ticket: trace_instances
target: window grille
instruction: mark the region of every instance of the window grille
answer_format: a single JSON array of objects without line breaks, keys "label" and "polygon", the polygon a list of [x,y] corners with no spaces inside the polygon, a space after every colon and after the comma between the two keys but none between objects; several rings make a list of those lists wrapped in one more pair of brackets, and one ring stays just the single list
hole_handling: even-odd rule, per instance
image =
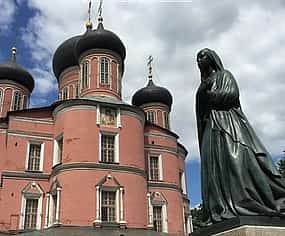
[{"label": "window grille", "polygon": [[167,112],[163,112],[163,118],[164,124],[164,128],[169,129],[169,114]]},{"label": "window grille", "polygon": [[41,144],[30,144],[29,149],[29,151],[28,170],[33,171],[39,171],[40,169],[41,151]]},{"label": "window grille", "polygon": [[103,84],[109,84],[109,60],[106,58],[104,57],[100,59],[100,83]]},{"label": "window grille", "polygon": [[111,135],[102,135],[101,138],[101,160],[104,162],[109,162],[113,163],[115,160],[115,136]]},{"label": "window grille", "polygon": [[159,164],[158,157],[156,156],[150,156],[150,162],[149,160],[150,166],[149,165],[150,170],[149,168],[150,174],[150,179],[153,180],[159,180]]},{"label": "window grille", "polygon": [[57,140],[58,148],[58,163],[61,163],[62,161],[63,146],[63,138],[59,138],[61,139]]},{"label": "window grille", "polygon": [[107,222],[115,222],[116,220],[116,192],[110,191],[102,191],[102,221]]},{"label": "window grille", "polygon": [[18,91],[15,91],[14,94],[14,98],[12,110],[14,111],[22,109],[22,102],[23,98],[22,94]]},{"label": "window grille", "polygon": [[79,87],[78,82],[75,86],[74,91],[74,96],[75,98],[79,98]]},{"label": "window grille", "polygon": [[162,232],[162,207],[160,206],[154,206],[153,209],[153,222],[154,230],[158,232]]},{"label": "window grille", "polygon": [[24,220],[25,218],[24,225],[24,229],[36,229],[37,225],[37,221],[38,203],[38,199],[26,199],[26,204],[25,213]]},{"label": "window grille", "polygon": [[82,65],[82,69],[81,82],[82,83],[81,86],[83,89],[88,87],[89,73],[89,61],[84,61]]},{"label": "window grille", "polygon": [[68,87],[65,87],[63,90],[63,100],[69,99],[68,98]]},{"label": "window grille", "polygon": [[[0,107],[1,105],[2,105],[3,93],[1,89],[0,88]],[[0,112],[1,110],[1,106],[0,108]]]},{"label": "window grille", "polygon": [[155,124],[156,122],[156,115],[155,111],[148,111],[146,112],[147,118],[147,120],[150,122]]}]

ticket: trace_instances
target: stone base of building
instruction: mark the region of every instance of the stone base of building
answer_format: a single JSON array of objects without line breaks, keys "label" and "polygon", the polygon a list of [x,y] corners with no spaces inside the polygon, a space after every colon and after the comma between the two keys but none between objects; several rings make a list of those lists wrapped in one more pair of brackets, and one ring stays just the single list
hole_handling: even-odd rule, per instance
[{"label": "stone base of building", "polygon": [[202,228],[190,234],[190,236],[285,236],[285,218],[276,217],[260,216],[239,216],[213,225]]}]

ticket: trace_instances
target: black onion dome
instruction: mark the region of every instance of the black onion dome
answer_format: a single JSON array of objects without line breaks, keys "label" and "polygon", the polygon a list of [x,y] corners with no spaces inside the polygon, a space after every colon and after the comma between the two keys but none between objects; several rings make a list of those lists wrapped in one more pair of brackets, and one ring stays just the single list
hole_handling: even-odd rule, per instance
[{"label": "black onion dome", "polygon": [[56,77],[59,78],[60,75],[66,68],[78,65],[78,61],[75,54],[75,48],[77,43],[81,36],[75,36],[63,42],[57,49],[54,55],[53,60],[53,70]]},{"label": "black onion dome", "polygon": [[81,38],[78,42],[76,48],[77,57],[79,58],[80,55],[86,51],[92,49],[107,49],[116,52],[121,58],[123,62],[126,56],[126,50],[124,45],[118,36],[112,32],[104,29],[103,24],[101,23],[100,22],[96,30],[87,30],[86,32]]},{"label": "black onion dome", "polygon": [[31,92],[33,91],[34,87],[34,80],[31,74],[27,71],[21,66],[17,64],[13,61],[9,61],[0,65],[0,80],[10,80],[19,84],[25,87]]},{"label": "black onion dome", "polygon": [[155,85],[152,80],[150,80],[146,87],[143,88],[139,90],[133,95],[132,100],[132,104],[136,106],[140,106],[147,103],[162,103],[166,105],[171,109],[173,98],[172,100],[172,96],[170,93],[166,88],[160,87]]}]

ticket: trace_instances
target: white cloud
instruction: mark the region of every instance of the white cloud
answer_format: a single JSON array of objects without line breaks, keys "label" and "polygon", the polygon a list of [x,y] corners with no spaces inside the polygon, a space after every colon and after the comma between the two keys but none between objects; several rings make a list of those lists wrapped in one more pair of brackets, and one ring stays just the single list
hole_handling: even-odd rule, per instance
[{"label": "white cloud", "polygon": [[16,7],[14,1],[8,0],[0,0],[0,7],[1,11],[0,16],[0,34],[7,30],[12,22],[14,18],[13,17],[16,11]]},{"label": "white cloud", "polygon": [[[126,68],[124,77],[123,94],[126,101],[130,101],[132,94],[146,84],[146,61],[149,54],[154,55],[154,79],[155,83],[166,87],[172,92],[174,99],[173,109],[171,114],[172,128],[181,137],[181,141],[190,152],[189,159],[198,159],[198,150],[194,104],[196,88],[199,84],[199,72],[195,63],[196,53],[205,46],[216,50],[221,57],[226,68],[233,72],[239,84],[243,109],[248,118],[259,136],[271,153],[279,154],[284,150],[285,139],[283,134],[285,129],[285,114],[282,102],[285,89],[284,77],[285,73],[284,61],[285,51],[284,45],[285,39],[285,29],[283,25],[285,18],[285,9],[282,1],[250,1],[219,1],[205,0],[188,2],[138,1],[111,1],[104,2],[104,26],[119,35],[126,46],[127,50]],[[56,85],[55,79],[51,79],[51,59],[56,47],[67,38],[84,32],[84,23],[87,17],[87,0],[76,1],[62,0],[53,1],[27,0],[30,7],[37,10],[37,14],[32,18],[25,32],[24,38],[30,47],[34,61],[46,70],[38,80],[36,90],[41,99],[45,99],[50,92]],[[98,1],[94,1],[94,11]]]}]

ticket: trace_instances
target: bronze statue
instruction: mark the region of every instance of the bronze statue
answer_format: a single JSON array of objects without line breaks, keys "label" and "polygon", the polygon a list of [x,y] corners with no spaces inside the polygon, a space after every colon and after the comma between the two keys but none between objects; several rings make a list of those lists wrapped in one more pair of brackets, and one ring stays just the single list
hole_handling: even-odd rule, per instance
[{"label": "bronze statue", "polygon": [[285,182],[276,168],[270,155],[258,138],[241,109],[239,98],[239,90],[236,82],[233,76],[229,71],[225,70],[219,56],[212,50],[206,48],[200,51],[197,56],[197,61],[201,74],[201,82],[196,95],[196,110],[199,144],[201,159],[202,193],[203,205],[206,215],[207,223],[214,223],[237,216],[253,216],[257,215],[274,216],[283,216],[285,209]]}]

